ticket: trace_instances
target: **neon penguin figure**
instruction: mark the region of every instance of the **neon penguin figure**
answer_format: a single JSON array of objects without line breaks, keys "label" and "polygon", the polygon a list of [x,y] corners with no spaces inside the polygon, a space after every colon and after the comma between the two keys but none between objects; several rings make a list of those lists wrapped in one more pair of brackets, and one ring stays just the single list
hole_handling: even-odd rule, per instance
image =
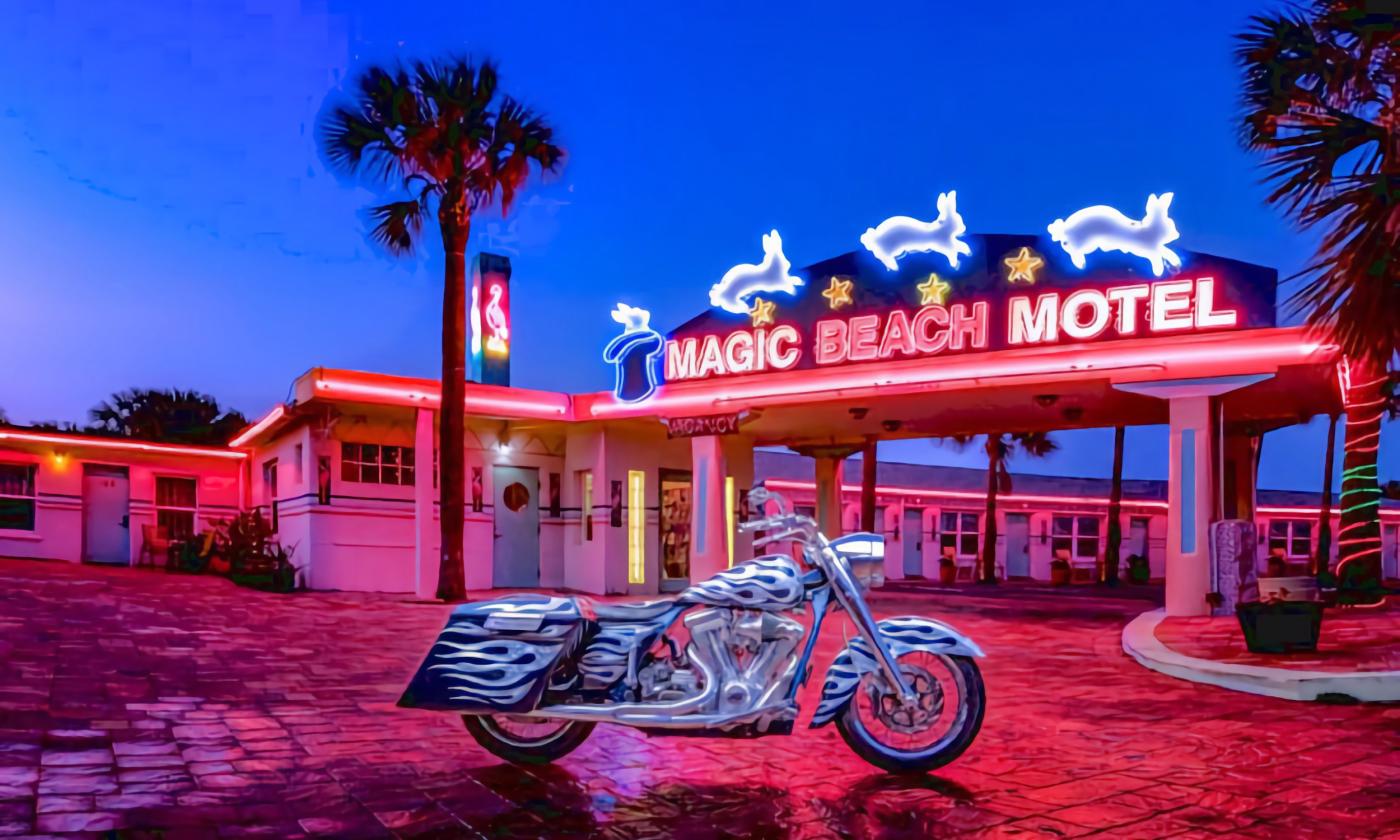
[{"label": "neon penguin figure", "polygon": [[614,365],[616,374],[614,396],[618,401],[630,403],[639,402],[651,396],[658,386],[655,364],[664,346],[664,337],[649,326],[650,313],[646,310],[619,302],[611,314],[613,319],[624,327],[624,332],[610,341],[603,350],[604,361]]}]

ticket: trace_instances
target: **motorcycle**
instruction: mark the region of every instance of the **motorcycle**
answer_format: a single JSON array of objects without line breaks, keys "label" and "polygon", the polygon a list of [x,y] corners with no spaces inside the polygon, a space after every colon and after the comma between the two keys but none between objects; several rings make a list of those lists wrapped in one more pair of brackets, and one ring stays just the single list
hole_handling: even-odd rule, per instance
[{"label": "motorcycle", "polygon": [[[884,544],[881,535],[860,532],[828,540],[810,517],[792,513],[784,498],[759,487],[749,495],[758,510],[775,509],[774,514],[738,525],[745,532],[762,531],[754,547],[790,540],[800,545],[807,570],[790,556],[772,553],[732,567],[669,598],[631,603],[595,603],[586,598],[523,594],[458,606],[400,699],[399,706],[461,713],[468,732],[488,751],[515,764],[540,764],[559,759],[582,744],[598,722],[630,726],[654,736],[751,737],[791,734],[798,713],[797,692],[811,677],[810,659],[827,614],[844,608],[858,631],[829,667],[810,728],[834,724],[850,748],[865,761],[890,772],[925,772],[949,763],[966,750],[980,730],[985,704],[984,684],[975,660],[984,655],[976,644],[945,623],[913,615],[875,621],[863,597],[870,587],[883,584]],[[689,636],[683,650],[673,637],[678,620]],[[811,632],[797,619],[812,604]]]}]

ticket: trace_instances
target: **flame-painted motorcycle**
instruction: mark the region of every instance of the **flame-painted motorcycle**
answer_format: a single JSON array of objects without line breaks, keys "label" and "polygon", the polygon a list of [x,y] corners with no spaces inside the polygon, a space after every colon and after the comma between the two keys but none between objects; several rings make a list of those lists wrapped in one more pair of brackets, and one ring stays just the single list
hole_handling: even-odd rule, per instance
[{"label": "flame-painted motorcycle", "polygon": [[[973,642],[942,622],[915,616],[875,621],[863,598],[869,587],[883,583],[884,538],[863,532],[828,541],[810,517],[790,513],[784,499],[759,487],[749,496],[761,511],[770,502],[778,513],[739,525],[745,531],[764,531],[755,546],[795,539],[810,569],[783,555],[769,555],[735,566],[670,598],[636,603],[594,603],[584,598],[517,595],[457,607],[400,700],[400,705],[462,713],[467,730],[489,751],[513,763],[539,764],[558,759],[579,746],[597,723],[623,724],[654,735],[750,737],[791,733],[798,712],[796,693],[811,675],[810,660],[826,614],[835,606],[846,610],[859,632],[831,664],[811,727],[834,722],[848,745],[867,762],[893,772],[927,771],[952,761],[970,745],[982,725],[985,688],[974,658],[984,656]],[[801,615],[808,600],[814,605],[810,633],[791,615]],[[679,618],[690,639],[683,650],[671,636]]]}]

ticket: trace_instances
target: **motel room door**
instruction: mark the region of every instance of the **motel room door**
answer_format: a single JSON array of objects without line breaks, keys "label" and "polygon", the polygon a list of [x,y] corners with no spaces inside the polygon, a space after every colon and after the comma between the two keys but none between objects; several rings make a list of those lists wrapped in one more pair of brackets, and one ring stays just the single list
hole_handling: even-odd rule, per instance
[{"label": "motel room door", "polygon": [[1120,569],[1126,569],[1126,557],[1135,554],[1148,560],[1149,519],[1142,517],[1131,517],[1127,543],[1128,553],[1120,558]]},{"label": "motel room door", "polygon": [[659,472],[660,511],[659,530],[661,565],[659,588],[662,592],[680,591],[689,586],[689,574],[692,504],[692,475],[691,471],[668,470],[664,469]]},{"label": "motel room door", "polygon": [[1023,513],[1009,513],[1006,517],[1007,532],[1005,539],[1006,560],[1005,565],[1005,574],[1007,578],[1030,578],[1029,548],[1030,536],[1028,515]]},{"label": "motel room door", "polygon": [[540,560],[539,474],[537,469],[511,466],[494,466],[494,498],[493,586],[499,588],[530,588],[539,586]]},{"label": "motel room door", "polygon": [[91,464],[83,464],[83,560],[90,563],[124,565],[130,565],[130,546],[129,473],[126,467]]},{"label": "motel room door", "polygon": [[923,577],[922,548],[923,535],[922,528],[923,508],[905,507],[902,524],[903,548],[903,570],[906,577]]}]

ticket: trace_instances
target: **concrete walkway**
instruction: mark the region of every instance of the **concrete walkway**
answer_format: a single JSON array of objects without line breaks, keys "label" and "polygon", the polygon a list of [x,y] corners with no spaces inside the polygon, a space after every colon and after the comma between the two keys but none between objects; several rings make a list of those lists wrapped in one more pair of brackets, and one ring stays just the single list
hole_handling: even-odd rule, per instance
[{"label": "concrete walkway", "polygon": [[[445,606],[408,604],[406,597],[318,593],[281,596],[240,589],[222,579],[0,560],[0,836],[118,831],[134,836],[195,837],[402,836],[667,838],[968,837],[1377,837],[1400,826],[1400,708],[1306,705],[1192,684],[1147,671],[1120,651],[1120,628],[1140,607],[1084,616],[1011,600],[988,610],[983,599],[915,594],[877,596],[878,614],[924,613],[946,619],[984,646],[988,709],[981,735],[964,757],[935,775],[891,778],[856,759],[833,729],[807,730],[815,690],[802,692],[803,714],[795,736],[751,741],[647,738],[630,730],[604,726],[578,751],[554,766],[524,770],[504,765],[476,746],[453,716],[395,708],[398,693],[446,618]],[[849,630],[838,617],[817,653],[815,685]]]}]

